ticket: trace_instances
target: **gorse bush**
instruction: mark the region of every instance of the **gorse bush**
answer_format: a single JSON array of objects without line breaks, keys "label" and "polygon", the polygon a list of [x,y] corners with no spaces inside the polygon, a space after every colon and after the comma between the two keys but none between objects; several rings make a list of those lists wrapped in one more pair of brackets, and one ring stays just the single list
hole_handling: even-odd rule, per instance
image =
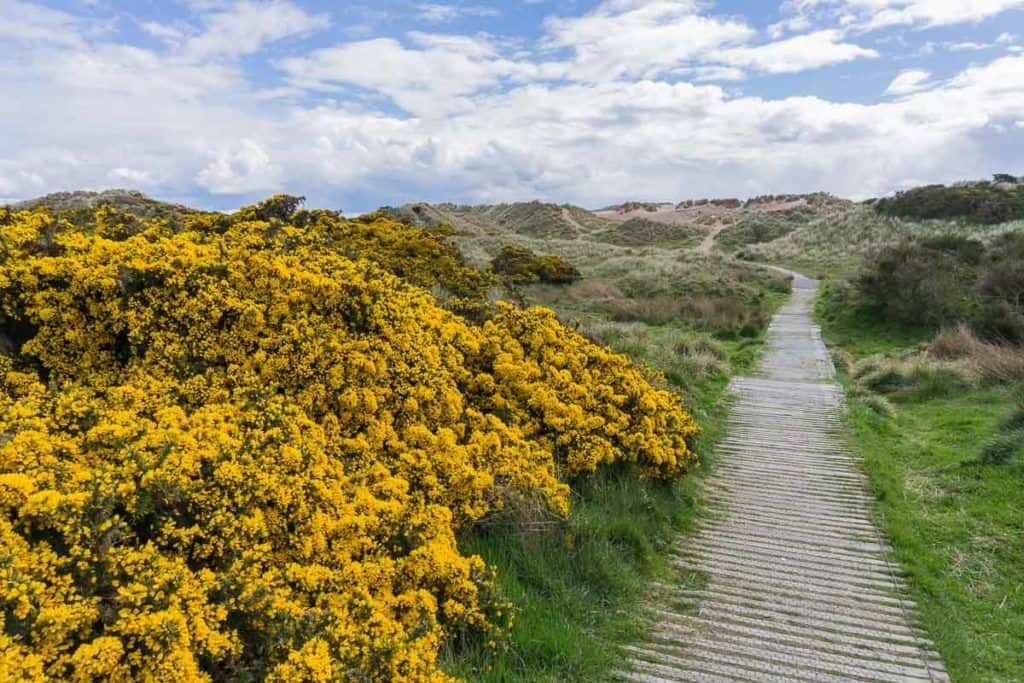
[{"label": "gorse bush", "polygon": [[491,269],[494,273],[506,277],[514,284],[528,284],[538,282],[549,284],[569,284],[581,278],[579,271],[567,261],[558,255],[536,255],[530,249],[517,245],[505,245],[491,263]]},{"label": "gorse bush", "polygon": [[[689,445],[698,429],[674,395],[656,388],[626,360],[566,329],[548,310],[480,305],[491,279],[465,266],[437,232],[415,229],[376,215],[350,222],[330,212],[305,212],[285,197],[234,214],[185,216],[180,228],[133,217],[130,231],[116,211],[99,210],[94,225],[80,228],[39,211],[0,214],[0,298],[6,353],[0,360],[0,670],[56,680],[442,680],[436,654],[446,639],[488,636],[507,625],[508,609],[492,591],[492,571],[480,558],[459,553],[455,538],[485,518],[521,507],[564,516],[569,504],[569,483],[608,463],[628,463],[649,476],[675,479],[697,464]],[[449,311],[424,289],[437,284],[454,294]],[[484,322],[475,325],[454,311],[466,306]]]}]

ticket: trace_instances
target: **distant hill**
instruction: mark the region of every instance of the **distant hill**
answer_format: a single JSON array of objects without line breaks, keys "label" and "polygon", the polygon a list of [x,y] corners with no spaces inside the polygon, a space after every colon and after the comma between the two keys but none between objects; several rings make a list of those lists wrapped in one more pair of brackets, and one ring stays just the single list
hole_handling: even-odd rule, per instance
[{"label": "distant hill", "polygon": [[482,235],[509,233],[538,238],[557,239],[572,239],[611,228],[615,223],[602,218],[587,210],[573,205],[560,205],[534,201],[508,204],[466,206],[446,203],[434,205],[421,203],[405,205],[401,207],[386,207],[381,211],[396,218],[424,227],[447,224],[459,231]]},{"label": "distant hill", "polygon": [[744,200],[734,198],[686,200],[675,204],[670,203],[630,202],[605,208],[595,212],[596,216],[617,221],[628,221],[636,218],[675,225],[686,224],[707,225],[721,223],[732,223],[751,213],[782,212],[804,209],[816,211],[836,205],[851,203],[824,193],[809,194],[766,195]]},{"label": "distant hill", "polygon": [[123,212],[143,219],[178,218],[185,214],[204,213],[185,206],[153,199],[138,191],[125,189],[110,189],[102,191],[70,191],[51,193],[41,197],[12,204],[11,208],[20,209],[48,208],[55,213],[65,215],[73,220],[80,216],[92,216],[95,209],[101,206],[109,206]]}]

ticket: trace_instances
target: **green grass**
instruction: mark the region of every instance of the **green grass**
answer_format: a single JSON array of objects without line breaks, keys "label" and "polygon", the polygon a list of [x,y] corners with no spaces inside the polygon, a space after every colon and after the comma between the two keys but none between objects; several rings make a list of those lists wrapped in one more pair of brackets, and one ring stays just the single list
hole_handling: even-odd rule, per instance
[{"label": "green grass", "polygon": [[895,556],[906,572],[925,627],[933,639],[954,681],[1024,681],[1024,466],[984,465],[978,461],[982,448],[1000,421],[1011,409],[1010,387],[974,389],[954,397],[897,402],[895,419],[883,418],[858,399],[851,400],[850,417],[856,446],[865,458],[865,466],[886,534],[893,544]]},{"label": "green grass", "polygon": [[651,580],[667,573],[666,551],[676,535],[693,521],[697,504],[693,477],[672,485],[639,478],[627,472],[604,472],[578,485],[569,521],[546,530],[521,533],[513,522],[465,540],[462,551],[480,554],[488,563],[498,568],[498,587],[502,597],[514,605],[515,620],[509,640],[495,657],[483,643],[472,643],[468,648],[448,653],[449,672],[474,681],[603,681],[620,658],[616,644],[639,638],[643,631],[642,611],[638,609]]},{"label": "green grass", "polygon": [[[895,409],[891,415],[872,406],[878,395],[850,392],[849,416],[854,447],[862,455],[883,530],[892,543],[895,557],[905,571],[924,627],[934,641],[954,681],[1024,681],[1024,463],[981,464],[982,452],[1015,409],[1016,386],[980,387],[958,386],[956,391],[932,391],[923,383],[907,391],[888,394]],[[854,358],[921,348],[933,331],[879,323],[857,309],[835,284],[825,287],[816,311],[826,342],[843,349]],[[844,383],[851,385],[850,377],[842,375]]]}]

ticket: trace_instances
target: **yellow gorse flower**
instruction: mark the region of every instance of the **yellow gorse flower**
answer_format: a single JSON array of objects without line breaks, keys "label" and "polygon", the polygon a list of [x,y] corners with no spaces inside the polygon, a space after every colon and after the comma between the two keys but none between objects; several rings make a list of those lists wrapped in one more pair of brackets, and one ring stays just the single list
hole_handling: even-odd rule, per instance
[{"label": "yellow gorse flower", "polygon": [[[550,311],[504,305],[485,317],[489,275],[465,266],[440,233],[415,229],[378,216],[351,222],[329,212],[279,211],[279,197],[231,216],[197,215],[174,227],[99,209],[93,226],[77,227],[42,212],[0,213],[0,321],[18,352],[0,359],[0,679],[95,681],[306,680],[446,680],[438,668],[438,650],[449,633],[503,628],[508,610],[493,596],[491,571],[479,557],[460,554],[455,536],[502,507],[528,502],[567,515],[570,480],[611,462],[632,462],[651,477],[676,478],[697,464],[688,444],[698,429],[674,395],[654,387],[631,363],[562,326]],[[428,290],[440,286],[453,296],[444,308]]]}]

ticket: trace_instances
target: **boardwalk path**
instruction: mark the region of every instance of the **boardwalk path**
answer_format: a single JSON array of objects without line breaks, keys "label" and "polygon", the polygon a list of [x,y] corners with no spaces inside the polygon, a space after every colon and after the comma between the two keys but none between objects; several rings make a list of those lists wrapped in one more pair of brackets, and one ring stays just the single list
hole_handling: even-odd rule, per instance
[{"label": "boardwalk path", "polygon": [[736,378],[729,389],[736,399],[714,471],[705,488],[712,512],[697,536],[681,539],[673,560],[683,570],[697,571],[708,579],[699,587],[664,587],[667,599],[655,609],[656,622],[645,644],[629,648],[630,660],[617,677],[638,682],[669,681],[948,681],[944,668],[922,635],[913,626],[913,607],[871,519],[870,505],[856,459],[839,438],[842,389],[834,380],[832,364],[810,315],[818,283],[796,276],[792,300],[773,318],[765,352],[755,377]]}]

